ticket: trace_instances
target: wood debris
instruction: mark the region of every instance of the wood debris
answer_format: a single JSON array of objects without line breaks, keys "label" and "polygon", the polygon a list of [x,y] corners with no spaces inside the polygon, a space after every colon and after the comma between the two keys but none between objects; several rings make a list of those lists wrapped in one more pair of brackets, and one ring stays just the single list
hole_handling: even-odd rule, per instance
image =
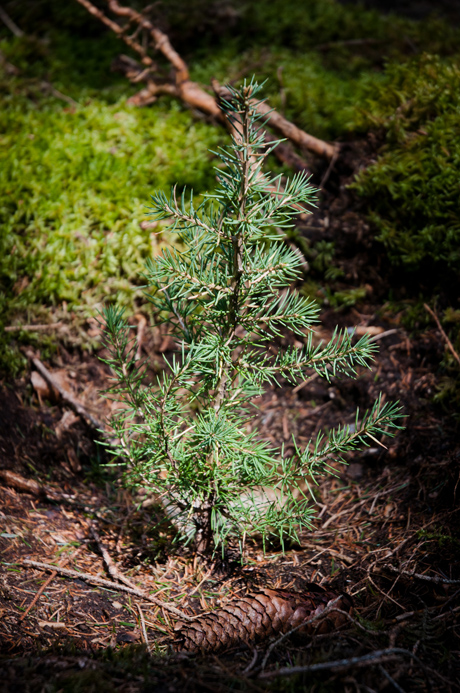
[{"label": "wood debris", "polygon": [[[159,95],[169,95],[180,99],[192,109],[197,109],[219,122],[223,121],[222,113],[217,100],[209,94],[197,83],[190,80],[188,66],[172,45],[168,37],[143,14],[130,7],[121,5],[117,0],[108,0],[108,8],[116,17],[124,18],[127,24],[123,26],[106,15],[89,0],[76,0],[109,28],[132,49],[139,55],[142,65],[128,56],[119,56],[114,68],[122,71],[132,83],[145,82],[146,86],[139,92],[130,98],[128,102],[138,106],[154,103]],[[265,103],[259,103],[257,107],[258,112],[266,118],[272,128],[295,145],[330,160],[335,160],[338,152],[338,147],[315,137],[303,131]],[[145,31],[153,44],[153,48],[163,54],[170,64],[174,78],[170,81],[161,80],[157,75],[158,67],[141,44],[126,29],[133,24]],[[288,151],[285,144],[280,151],[282,161],[292,160],[295,167],[303,166],[300,157],[293,152]],[[277,154],[277,148],[273,151]]]}]

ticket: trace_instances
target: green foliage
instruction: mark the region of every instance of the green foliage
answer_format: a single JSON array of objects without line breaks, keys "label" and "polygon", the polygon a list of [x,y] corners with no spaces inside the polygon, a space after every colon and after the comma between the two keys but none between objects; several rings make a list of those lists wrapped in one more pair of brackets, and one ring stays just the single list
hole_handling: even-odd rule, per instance
[{"label": "green foliage", "polygon": [[[210,124],[198,123],[165,98],[161,105],[140,111],[127,107],[122,99],[135,88],[110,70],[111,59],[121,50],[121,42],[92,18],[77,2],[64,10],[58,0],[20,0],[8,10],[29,36],[17,39],[1,24],[1,53],[22,72],[16,76],[5,72],[0,78],[0,134],[2,149],[0,192],[2,312],[9,306],[10,316],[40,303],[57,304],[64,299],[73,306],[87,306],[104,298],[106,286],[111,295],[121,291],[121,301],[128,306],[134,297],[130,285],[151,250],[150,233],[137,227],[142,208],[141,184],[166,189],[173,183],[193,186],[196,192],[212,187],[207,149],[215,146],[220,136]],[[224,82],[255,61],[262,78],[270,77],[269,101],[304,129],[326,139],[340,138],[349,132],[375,125],[375,112],[385,121],[392,112],[393,102],[388,104],[383,118],[381,100],[397,89],[397,68],[386,75],[375,69],[384,54],[405,62],[409,43],[446,54],[458,48],[458,31],[438,21],[417,23],[329,1],[315,0],[301,7],[293,0],[287,2],[232,3],[228,22],[205,0],[195,0],[192,5],[176,0],[153,10],[155,19],[165,21],[180,51],[192,50],[189,60],[193,78],[208,84],[213,74]],[[225,36],[218,46],[192,40],[207,13],[212,25],[211,36]],[[75,109],[55,98],[43,86],[44,79],[78,102]],[[444,156],[441,146],[452,152],[447,126],[435,154],[439,162]],[[366,120],[361,116],[368,94],[377,95],[368,108],[373,116]],[[376,198],[387,181],[376,181]],[[345,43],[365,39],[363,46]],[[388,211],[375,211],[383,220]],[[190,21],[184,28],[184,11]]]},{"label": "green foliage", "polygon": [[[115,415],[112,423],[120,444],[117,452],[129,460],[129,482],[147,486],[166,499],[165,504],[186,538],[193,539],[200,553],[225,544],[230,536],[243,539],[247,533],[278,534],[282,543],[286,536],[296,538],[299,528],[311,527],[312,510],[308,490],[318,475],[330,469],[330,461],[371,438],[398,427],[399,407],[379,401],[352,424],[340,426],[326,437],[322,434],[291,458],[247,431],[251,399],[262,394],[265,383],[278,384],[280,377],[295,385],[309,370],[327,379],[342,374],[354,375],[358,366],[368,367],[376,348],[366,335],[355,343],[346,330],[337,330],[329,343],[314,347],[311,330],[319,311],[314,302],[292,290],[292,283],[301,273],[301,260],[295,250],[286,246],[278,230],[291,227],[299,204],[312,205],[315,193],[304,174],[294,176],[281,188],[280,176],[270,180],[262,174],[264,137],[251,102],[261,87],[246,84],[239,90],[230,89],[231,99],[224,107],[236,131],[231,147],[219,150],[218,189],[196,207],[192,194],[177,196],[175,187],[168,198],[162,191],[153,194],[153,214],[157,220],[172,219],[171,231],[178,234],[181,246],[167,249],[147,267],[147,278],[152,291],[150,299],[182,346],[156,384],[145,387],[123,311],[109,306],[105,312],[108,361],[117,379],[111,393],[120,397],[126,406]],[[307,338],[305,348],[290,348],[274,356],[268,346],[284,329]]]},{"label": "green foliage", "polygon": [[367,292],[366,287],[358,287],[347,289],[334,291],[328,290],[326,291],[328,300],[331,306],[337,309],[348,308],[365,299]]},{"label": "green foliage", "polygon": [[85,309],[116,293],[123,304],[131,306],[137,291],[133,286],[147,258],[157,251],[161,240],[148,228],[140,228],[145,212],[141,189],[146,184],[167,189],[176,180],[181,187],[193,183],[198,190],[212,184],[212,170],[207,149],[219,141],[220,131],[195,122],[175,104],[146,110],[131,108],[119,103],[112,105],[96,99],[75,108],[58,108],[48,99],[37,107],[27,99],[16,100],[0,112],[0,140],[4,154],[0,174],[0,281],[3,287],[0,303],[4,311],[7,303],[10,315],[41,302],[58,304],[65,300],[76,309]]},{"label": "green foliage", "polygon": [[363,121],[363,127],[382,127],[386,134],[386,145],[375,163],[359,174],[353,187],[362,196],[367,198],[371,218],[379,232],[378,238],[386,245],[392,262],[414,268],[429,260],[460,270],[460,212],[459,203],[460,153],[460,64],[446,64],[436,56],[422,55],[403,65],[393,64],[388,66],[383,82],[368,101],[368,112]]}]

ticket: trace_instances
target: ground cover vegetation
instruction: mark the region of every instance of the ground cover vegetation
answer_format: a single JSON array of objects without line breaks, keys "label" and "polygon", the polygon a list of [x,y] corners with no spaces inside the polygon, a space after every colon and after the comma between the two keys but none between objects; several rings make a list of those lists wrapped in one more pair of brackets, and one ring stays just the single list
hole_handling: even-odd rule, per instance
[{"label": "ground cover vegetation", "polygon": [[[136,291],[131,288],[152,248],[151,230],[140,228],[148,187],[167,189],[173,183],[193,185],[197,195],[213,186],[213,164],[207,153],[223,135],[170,102],[139,110],[124,105],[131,88],[109,70],[120,44],[79,7],[20,2],[11,4],[14,18],[23,25],[27,35],[15,37],[2,26],[2,254],[2,313],[4,324],[36,315],[43,304],[58,306],[64,301],[75,311],[88,315],[95,304],[118,291],[123,302],[132,306]],[[205,13],[201,2],[193,3],[189,21],[184,23],[181,3],[172,3],[158,11],[158,18],[187,55],[195,80],[207,84],[213,75],[225,82],[254,65],[260,78],[269,77],[265,95],[294,122],[320,138],[348,140],[374,128],[386,143],[382,155],[357,178],[356,191],[366,200],[371,221],[394,262],[411,269],[433,259],[438,261],[438,278],[447,264],[454,273],[457,265],[458,218],[455,181],[458,170],[455,112],[458,105],[457,30],[440,21],[417,23],[329,2],[309,4],[307,10],[262,3],[248,7],[235,4]],[[414,52],[439,56],[412,57]],[[59,100],[56,89],[71,101]]]},{"label": "ground cover vegetation", "polygon": [[[289,256],[295,247],[304,255],[296,287],[308,306],[314,298],[321,307],[320,321],[308,335],[292,335],[282,326],[265,352],[279,359],[331,341],[337,324],[353,345],[366,333],[380,346],[370,369],[358,365],[356,378],[343,374],[329,383],[314,372],[296,386],[283,377],[279,387],[267,381],[252,410],[252,429],[270,450],[283,447],[286,461],[296,457],[323,431],[356,426],[356,408],[369,411],[382,392],[382,402],[402,402],[405,430],[377,445],[345,453],[347,465],[330,461],[335,475],[320,475],[314,491],[318,512],[283,548],[273,535],[264,547],[258,536],[247,536],[242,551],[200,561],[193,547],[178,543],[178,531],[158,497],[139,484],[126,488],[122,471],[95,441],[118,405],[101,394],[111,378],[95,315],[104,304],[120,328],[116,305],[124,306],[135,370],[144,356],[150,365],[143,384],[156,383],[183,359],[182,353],[154,304],[146,304],[142,273],[150,256],[180,257],[187,245],[160,220],[143,215],[151,193],[168,198],[171,184],[194,189],[196,208],[217,190],[215,152],[230,136],[211,119],[164,95],[144,110],[125,103],[140,88],[111,68],[112,58],[129,49],[74,0],[5,0],[0,7],[0,302],[0,686],[2,692],[116,690],[120,692],[230,690],[324,691],[403,690],[455,692],[458,686],[459,561],[458,468],[459,329],[456,189],[459,44],[453,0],[448,3],[452,22],[434,19],[417,22],[329,0],[267,2],[176,0],[150,5],[147,16],[167,34],[190,68],[191,78],[207,87],[212,77],[238,86],[247,75],[267,79],[263,94],[276,109],[313,136],[342,143],[339,157],[331,162],[299,149],[318,191],[317,207],[285,231]],[[294,171],[270,154],[264,174],[291,177]],[[170,63],[157,51],[158,75],[171,82]],[[129,5],[142,10],[148,2],[133,0]],[[241,614],[246,611],[249,623],[241,629]]]}]

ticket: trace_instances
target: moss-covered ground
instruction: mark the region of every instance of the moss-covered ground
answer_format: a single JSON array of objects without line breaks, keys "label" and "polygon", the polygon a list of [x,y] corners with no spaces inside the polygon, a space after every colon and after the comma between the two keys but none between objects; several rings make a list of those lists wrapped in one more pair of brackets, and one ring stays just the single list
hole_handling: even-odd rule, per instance
[{"label": "moss-covered ground", "polygon": [[[138,296],[144,262],[164,240],[145,223],[149,194],[156,189],[168,190],[172,184],[193,187],[197,196],[214,185],[213,159],[209,152],[226,135],[167,97],[147,109],[136,109],[125,104],[134,88],[110,70],[111,61],[124,47],[77,3],[10,3],[13,18],[26,34],[19,38],[0,25],[0,136],[1,148],[0,187],[0,325],[34,321],[45,307],[66,307],[80,315],[89,315],[105,300],[116,300],[132,308]],[[337,4],[334,0],[312,1],[304,7],[294,2],[231,3],[223,9],[203,0],[188,5],[186,22],[183,3],[177,0],[155,11],[191,67],[192,78],[207,85],[213,75],[222,81],[254,73],[259,80],[267,78],[266,93],[271,103],[308,132],[324,139],[345,141],[363,137],[371,130],[377,132],[382,146],[357,178],[356,192],[366,200],[367,211],[393,262],[410,268],[432,260],[444,267],[458,268],[460,231],[458,204],[458,176],[460,164],[460,134],[458,128],[460,31],[438,19],[420,22]]]}]

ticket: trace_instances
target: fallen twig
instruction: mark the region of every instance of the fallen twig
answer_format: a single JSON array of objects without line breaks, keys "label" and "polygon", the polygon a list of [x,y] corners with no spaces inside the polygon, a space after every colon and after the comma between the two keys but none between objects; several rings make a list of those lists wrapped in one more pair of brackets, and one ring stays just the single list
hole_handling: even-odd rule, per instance
[{"label": "fallen twig", "polygon": [[44,591],[57,575],[57,571],[55,569],[51,574],[46,580],[40,588],[34,597],[32,601],[28,606],[26,610],[19,619],[19,622],[22,622],[36,603]]},{"label": "fallen twig", "polygon": [[23,37],[24,33],[9,16],[0,5],[0,19],[15,36],[19,38]]},{"label": "fallen twig", "polygon": [[[404,610],[404,608],[397,600],[390,596],[389,592],[393,589],[396,583],[399,578],[399,575],[393,584],[387,592],[386,592],[376,584],[371,575],[372,568],[376,565],[375,561],[372,565],[367,568],[367,577],[369,581],[381,595],[392,602],[402,610]],[[378,612],[380,611],[380,606]]]},{"label": "fallen twig", "polygon": [[382,665],[378,665],[380,666],[378,667],[380,671],[384,676],[391,684],[398,693],[405,693],[404,689],[402,689],[392,676],[386,671]]},{"label": "fallen twig", "polygon": [[[333,556],[338,558],[348,564],[352,564],[355,560],[349,556],[345,555],[345,554],[330,547],[324,547],[321,552],[329,553]],[[303,548],[308,548],[312,549],[317,552],[319,545],[311,543],[302,541],[301,546]]]},{"label": "fallen twig", "polygon": [[[310,383],[319,377],[318,373],[314,373],[314,374],[306,379],[301,383],[294,388],[293,390],[293,394],[295,394],[308,384]],[[314,409],[319,410],[319,406]],[[324,405],[319,405],[322,406]]]},{"label": "fallen twig", "polygon": [[283,116],[273,109],[266,102],[259,102],[256,109],[258,113],[267,117],[267,123],[284,136],[301,148],[309,150],[320,156],[330,159],[337,155],[338,147],[321,140],[305,132],[289,121]]},{"label": "fallen twig", "polygon": [[[372,497],[368,497],[354,504],[354,506],[341,511],[331,516],[325,521],[321,527],[324,531],[335,519],[351,512],[357,507],[364,505],[370,501]],[[402,485],[397,485],[383,491],[379,491],[374,498],[374,502],[377,497],[381,497],[390,493],[401,490],[408,485],[408,482]],[[373,501],[372,510],[375,504]]]},{"label": "fallen twig", "polygon": [[79,103],[70,97],[55,88],[53,84],[47,81],[41,81],[41,85],[43,89],[48,91],[55,97],[66,102],[71,106],[76,107],[74,106],[79,106]]},{"label": "fallen twig", "polygon": [[188,616],[175,607],[160,600],[137,588],[125,586],[102,578],[85,573],[65,568],[28,559],[25,559],[17,563],[24,565],[54,572],[54,571],[66,577],[83,580],[87,582],[105,587],[114,591],[125,592],[146,600],[172,613],[181,619],[187,621],[193,621],[194,617]]},{"label": "fallen twig", "polygon": [[358,657],[352,657],[343,659],[303,666],[285,667],[266,672],[261,672],[257,678],[272,678],[284,675],[292,675],[300,673],[309,673],[331,669],[348,668],[355,666],[370,666],[382,663],[401,656],[407,656],[413,659],[423,669],[425,668],[422,661],[414,654],[408,650],[401,648],[389,648],[380,650]]},{"label": "fallen twig", "polygon": [[90,425],[100,432],[104,432],[104,425],[86,409],[80,401],[62,387],[62,385],[54,378],[52,374],[44,365],[41,360],[36,357],[31,350],[26,350],[26,355],[46,381],[50,387],[55,389],[59,394],[64,402],[65,402],[80,416]]},{"label": "fallen twig", "polygon": [[6,326],[3,328],[5,332],[11,332],[28,331],[26,332],[43,331],[57,329],[63,326],[64,323],[60,322],[46,324],[14,325]]},{"label": "fallen twig", "polygon": [[[35,605],[45,590],[48,586],[54,579],[58,575],[57,570],[54,570],[51,574],[45,581],[36,594],[24,613],[22,615],[19,620],[21,623],[26,617],[30,611]],[[72,555],[72,559],[81,550],[82,546],[81,546],[76,549],[76,550]],[[63,558],[64,565],[69,562],[69,558]]]},{"label": "fallen twig", "polygon": [[0,470],[0,477],[7,485],[17,489],[17,490],[26,492],[36,496],[46,497],[50,495],[50,490],[46,487],[33,480],[27,479],[16,473],[9,470]]},{"label": "fallen twig", "polygon": [[440,332],[445,341],[448,348],[452,354],[460,367],[460,358],[449,338],[444,330],[436,313],[425,303],[424,307],[428,313],[432,316],[435,321]]},{"label": "fallen twig", "polygon": [[96,17],[109,28],[118,36],[123,39],[125,43],[142,56],[141,57],[143,64],[149,67],[155,67],[155,63],[153,61],[146,53],[143,47],[136,41],[126,33],[125,33],[120,25],[113,21],[94,5],[87,0],[76,0],[87,9],[89,13]]},{"label": "fallen twig", "polygon": [[132,589],[137,590],[136,586],[127,578],[121,573],[113,560],[110,555],[107,549],[102,542],[97,531],[94,526],[91,526],[90,531],[97,544],[107,568],[110,575],[113,579],[121,582]]},{"label": "fallen twig", "polygon": [[[275,154],[280,161],[288,166],[296,172],[305,171],[309,171],[309,165],[302,157],[297,154],[291,144],[286,141],[278,142],[278,143],[273,153]],[[271,145],[278,139],[272,134],[266,130],[265,130],[265,142],[267,145]]]},{"label": "fallen twig", "polygon": [[378,341],[388,336],[398,333],[401,330],[394,328],[393,328],[370,337],[369,341],[372,342]]},{"label": "fallen twig", "polygon": [[45,485],[43,485],[32,479],[28,479],[10,470],[0,470],[0,478],[5,484],[22,492],[29,493],[37,497],[55,502],[65,502],[74,503],[74,497],[68,494],[60,493]]},{"label": "fallen twig", "polygon": [[137,603],[137,607],[139,614],[143,639],[146,646],[148,652],[150,653],[150,646],[147,634],[146,626],[144,616],[141,608],[139,604],[140,603]]},{"label": "fallen twig", "polygon": [[258,656],[258,652],[257,648],[254,648],[253,656],[251,661],[241,673],[242,676],[247,676],[254,668],[257,662]]},{"label": "fallen twig", "polygon": [[332,171],[338,158],[339,153],[340,151],[338,147],[337,146],[333,155],[330,159],[329,164],[321,180],[320,185],[320,189],[323,189],[326,183],[327,182]]},{"label": "fallen twig", "polygon": [[425,581],[432,582],[436,584],[451,584],[453,585],[460,584],[460,579],[453,579],[443,578],[439,576],[430,576],[414,572],[413,571],[401,570],[391,565],[385,565],[380,568],[383,569],[387,569],[401,576],[413,577]]}]

